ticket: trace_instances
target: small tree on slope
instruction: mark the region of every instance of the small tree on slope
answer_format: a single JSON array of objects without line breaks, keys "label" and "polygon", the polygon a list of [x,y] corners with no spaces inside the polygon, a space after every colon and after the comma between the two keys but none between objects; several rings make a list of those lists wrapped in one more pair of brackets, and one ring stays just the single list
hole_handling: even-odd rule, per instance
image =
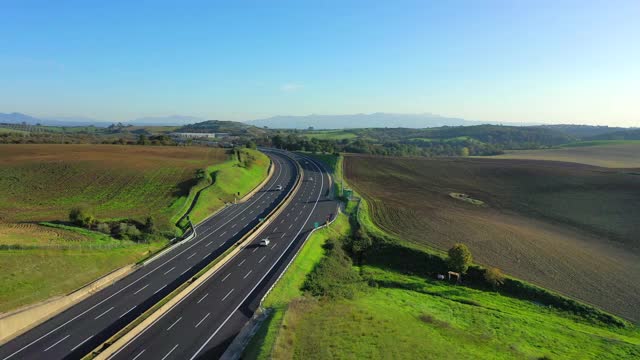
[{"label": "small tree on slope", "polygon": [[472,262],[472,256],[470,251],[466,245],[458,243],[451,247],[448,251],[448,264],[451,271],[462,273],[466,273],[469,266]]}]

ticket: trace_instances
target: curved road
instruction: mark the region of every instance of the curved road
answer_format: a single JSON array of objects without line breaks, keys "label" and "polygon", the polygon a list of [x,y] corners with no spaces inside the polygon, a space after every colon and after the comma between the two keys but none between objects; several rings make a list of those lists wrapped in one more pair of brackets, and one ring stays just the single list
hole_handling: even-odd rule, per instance
[{"label": "curved road", "polygon": [[[303,183],[291,201],[283,210],[253,241],[197,288],[113,355],[111,359],[209,359],[219,357],[256,310],[262,297],[293,258],[298,249],[305,241],[317,223],[322,224],[334,216],[337,209],[337,203],[329,199],[331,191],[330,178],[324,169],[311,159],[291,154],[301,164],[304,174]],[[260,247],[257,242],[267,237],[271,243],[266,247]]]},{"label": "curved road", "polygon": [[[90,352],[203,268],[241,238],[247,232],[259,223],[259,218],[264,217],[281,202],[294,186],[298,171],[290,157],[276,153],[268,153],[275,167],[273,176],[265,186],[244,203],[229,206],[214,216],[207,219],[197,226],[195,238],[177,246],[171,251],[135,271],[131,274],[40,325],[8,342],[0,348],[0,359],[78,359]],[[275,191],[276,185],[283,185],[283,191]]]}]

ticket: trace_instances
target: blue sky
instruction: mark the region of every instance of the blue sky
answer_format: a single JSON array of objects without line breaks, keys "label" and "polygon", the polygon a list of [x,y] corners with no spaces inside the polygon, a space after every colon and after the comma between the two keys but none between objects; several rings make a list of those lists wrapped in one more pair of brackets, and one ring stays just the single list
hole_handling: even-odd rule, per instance
[{"label": "blue sky", "polygon": [[144,116],[179,114],[216,119],[246,120],[273,115],[337,114],[381,112],[412,113],[428,112],[474,120],[604,124],[640,127],[640,1],[319,1],[52,1],[0,0],[0,112],[22,112],[39,116],[85,116],[106,120],[124,120]]}]

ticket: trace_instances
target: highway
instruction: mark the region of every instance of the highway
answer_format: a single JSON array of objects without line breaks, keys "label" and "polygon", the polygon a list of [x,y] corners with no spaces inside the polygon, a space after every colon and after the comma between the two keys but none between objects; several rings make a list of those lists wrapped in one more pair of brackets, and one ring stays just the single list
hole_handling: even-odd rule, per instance
[{"label": "highway", "polygon": [[[177,246],[172,250],[110,286],[89,297],[63,312],[0,347],[0,359],[78,359],[90,352],[203,268],[241,238],[246,233],[258,224],[260,218],[264,217],[283,200],[287,193],[292,190],[299,172],[291,158],[275,153],[268,153],[275,167],[273,176],[265,186],[245,202],[228,206],[214,216],[207,219],[197,226],[195,238]],[[284,189],[280,191],[275,190],[277,185],[282,185]]]},{"label": "highway", "polygon": [[[336,215],[337,203],[330,199],[331,188],[329,175],[314,161],[294,155],[303,168],[304,177],[302,184],[292,200],[274,220],[249,244],[208,279],[111,356],[111,359],[133,359],[137,360],[152,359],[212,359],[220,356],[243,326],[251,317],[259,305],[260,300],[294,256],[317,224],[322,224]],[[266,247],[259,247],[258,242],[267,237],[271,243]]]}]

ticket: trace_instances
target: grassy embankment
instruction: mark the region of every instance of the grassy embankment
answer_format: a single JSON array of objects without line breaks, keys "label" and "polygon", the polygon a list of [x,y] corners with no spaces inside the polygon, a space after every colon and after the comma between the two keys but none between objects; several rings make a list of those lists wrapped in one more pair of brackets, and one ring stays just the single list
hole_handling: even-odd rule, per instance
[{"label": "grassy embankment", "polygon": [[[161,237],[148,243],[114,239],[103,233],[63,225],[49,226],[39,225],[45,221],[65,221],[70,207],[82,206],[91,211],[101,221],[127,218],[142,222],[148,214],[154,217],[159,231],[171,234],[175,228],[171,218],[189,208],[185,205],[193,199],[190,195],[192,187],[199,183],[195,176],[197,170],[208,167],[217,171],[221,180],[215,186],[211,186],[213,197],[229,196],[222,182],[232,178],[241,193],[264,178],[269,160],[261,154],[254,154],[258,160],[249,168],[239,167],[236,157],[231,157],[222,149],[198,148],[74,145],[3,145],[0,155],[0,269],[0,311],[6,311],[54,296],[64,294],[102,275],[127,264],[133,263],[164,247],[167,241]],[[196,206],[196,220],[215,208],[203,203]]]},{"label": "grassy embankment", "polygon": [[[276,309],[260,330],[244,354],[245,359],[408,358],[458,359],[463,358],[494,359],[528,358],[575,359],[617,359],[634,358],[640,355],[640,330],[630,325],[622,326],[618,320],[604,316],[599,320],[582,316],[596,310],[582,309],[576,313],[528,300],[517,299],[497,292],[452,285],[434,280],[428,270],[442,260],[408,242],[399,243],[375,225],[365,206],[359,214],[360,223],[374,236],[386,237],[389,244],[367,251],[352,269],[362,278],[359,284],[339,280],[342,274],[349,272],[348,268],[336,266],[335,258],[331,263],[336,272],[317,270],[328,266],[317,266],[329,262],[320,242],[308,242],[283,278],[291,277],[299,280],[279,283],[265,301]],[[316,289],[300,279],[318,279],[319,274],[324,277],[323,283],[335,282],[333,286],[353,286],[354,296],[326,296],[315,297],[300,291],[301,286]],[[342,237],[337,234],[317,239],[323,241]],[[348,236],[350,228],[342,226],[343,236]],[[551,294],[556,301],[561,298]],[[336,251],[328,253],[335,257]]]},{"label": "grassy embankment", "polygon": [[[195,225],[225,205],[247,194],[263,181],[267,174],[270,161],[266,155],[257,151],[247,149],[243,149],[233,154],[230,160],[223,163],[213,165],[206,168],[206,175],[196,186],[192,187],[185,204],[189,205],[196,200],[188,214]],[[173,221],[179,221],[187,212],[180,212],[173,217]]]}]

